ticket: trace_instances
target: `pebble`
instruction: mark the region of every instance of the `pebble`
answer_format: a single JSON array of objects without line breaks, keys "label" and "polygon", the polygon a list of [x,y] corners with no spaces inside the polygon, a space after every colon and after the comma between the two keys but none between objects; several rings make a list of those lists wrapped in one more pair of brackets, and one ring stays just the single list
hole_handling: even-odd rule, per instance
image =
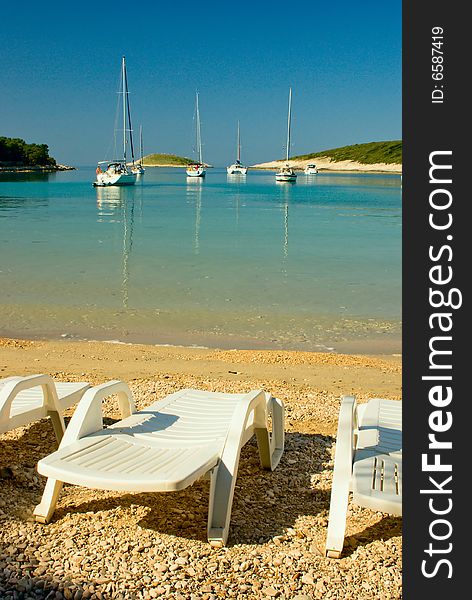
[{"label": "pebble", "polygon": [[[242,450],[234,497],[230,537],[227,548],[212,549],[206,541],[206,518],[208,502],[208,481],[199,481],[183,491],[166,494],[130,494],[92,490],[64,485],[54,521],[46,527],[28,519],[41,496],[45,481],[33,468],[38,459],[55,449],[55,439],[49,423],[44,421],[0,435],[0,598],[19,598],[82,600],[146,600],[150,598],[182,598],[186,600],[215,600],[226,597],[231,598],[298,600],[324,599],[351,600],[401,599],[401,519],[350,506],[345,549],[341,560],[330,560],[323,557],[332,476],[334,436],[320,433],[318,423],[332,423],[334,432],[340,399],[325,390],[318,390],[305,384],[283,385],[278,381],[247,381],[247,390],[261,387],[284,399],[286,406],[286,451],[275,472],[261,470],[256,441],[249,442]],[[133,393],[140,408],[182,387],[242,392],[242,381],[222,381],[183,375],[178,378],[163,378],[131,381]],[[106,416],[114,416],[114,403],[104,403]]]}]

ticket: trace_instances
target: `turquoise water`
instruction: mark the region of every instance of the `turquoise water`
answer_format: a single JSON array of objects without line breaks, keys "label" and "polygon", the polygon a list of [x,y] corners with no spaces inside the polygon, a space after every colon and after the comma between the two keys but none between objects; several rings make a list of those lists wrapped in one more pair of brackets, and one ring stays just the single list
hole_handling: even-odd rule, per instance
[{"label": "turquoise water", "polygon": [[230,178],[223,169],[209,169],[206,179],[187,179],[182,169],[147,169],[141,183],[127,188],[93,188],[94,168],[82,168],[76,171],[39,175],[0,175],[0,334],[12,336],[100,339],[161,344],[179,344],[229,348],[276,348],[314,350],[400,352],[401,324],[401,183],[399,175],[321,173],[315,176],[298,175],[297,184],[276,184],[273,173],[250,171],[245,179]]}]

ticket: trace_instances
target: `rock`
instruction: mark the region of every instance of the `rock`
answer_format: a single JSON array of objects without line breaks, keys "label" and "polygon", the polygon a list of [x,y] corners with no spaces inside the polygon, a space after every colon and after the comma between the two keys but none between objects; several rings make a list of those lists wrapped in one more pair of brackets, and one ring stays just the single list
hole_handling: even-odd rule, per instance
[{"label": "rock", "polygon": [[[54,600],[57,593],[67,600],[148,600],[154,598],[197,600],[217,600],[221,598],[278,598],[282,600],[354,600],[361,594],[370,599],[401,600],[401,520],[350,505],[346,551],[342,560],[328,560],[323,557],[333,464],[330,456],[340,398],[306,383],[284,384],[277,380],[236,381],[180,374],[165,377],[158,373],[151,378],[130,381],[139,408],[183,387],[239,392],[241,387],[266,389],[283,398],[286,404],[286,453],[275,472],[266,472],[260,468],[256,440],[243,447],[234,497],[229,545],[220,549],[211,548],[205,539],[208,501],[208,481],[198,481],[188,488],[172,494],[130,494],[64,486],[54,521],[45,527],[28,520],[40,498],[45,479],[34,480],[36,471],[30,466],[53,447],[54,437],[49,422],[39,422],[27,430],[20,428],[2,435],[2,463],[11,470],[11,477],[0,485],[0,599],[30,598]],[[259,353],[274,365],[290,366],[289,355],[274,351],[274,355]],[[106,419],[117,418],[115,400],[103,403]],[[77,380],[86,378],[95,384],[103,381],[98,375],[81,374],[82,368],[77,373]],[[369,536],[361,540],[354,537],[358,532],[369,531]],[[331,434],[322,436],[326,423],[332,423]],[[218,356],[229,354],[234,362],[238,352],[222,352]],[[63,379],[70,378],[69,372],[54,375]],[[90,352],[99,360],[100,353],[93,347]],[[311,353],[307,353],[306,362],[315,360]],[[339,355],[328,360],[346,360]],[[381,539],[388,529],[389,540]],[[285,458],[297,460],[292,466]],[[368,582],[369,589],[362,587],[362,582]]]},{"label": "rock", "polygon": [[9,467],[0,467],[0,479],[12,479],[14,475],[13,470]]}]

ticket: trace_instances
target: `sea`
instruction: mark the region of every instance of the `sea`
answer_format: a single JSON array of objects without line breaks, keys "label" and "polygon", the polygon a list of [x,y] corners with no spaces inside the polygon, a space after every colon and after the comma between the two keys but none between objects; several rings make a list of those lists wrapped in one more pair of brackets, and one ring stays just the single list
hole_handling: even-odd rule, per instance
[{"label": "sea", "polygon": [[383,354],[401,354],[401,272],[402,200],[401,177],[397,174],[342,173],[324,172],[310,176],[300,173],[296,183],[277,183],[273,172],[249,170],[247,176],[228,176],[225,169],[211,168],[204,179],[187,177],[181,168],[149,168],[133,187],[93,188],[95,167],[81,167],[76,170],[52,173],[0,174],[0,336],[33,339],[70,339],[230,349],[235,348]]}]

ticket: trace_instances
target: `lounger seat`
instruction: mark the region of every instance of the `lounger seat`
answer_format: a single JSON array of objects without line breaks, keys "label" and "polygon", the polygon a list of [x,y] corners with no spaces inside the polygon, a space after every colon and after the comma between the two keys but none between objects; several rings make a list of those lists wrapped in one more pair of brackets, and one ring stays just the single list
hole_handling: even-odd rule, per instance
[{"label": "lounger seat", "polygon": [[61,439],[65,428],[63,418],[63,412],[78,402],[84,393],[91,385],[86,382],[55,382],[49,375],[34,375],[25,377],[16,376],[0,379],[0,434],[50,416],[52,421],[57,438]]},{"label": "lounger seat", "polygon": [[402,402],[375,398],[358,407],[354,397],[346,396],[342,399],[338,425],[332,488],[326,547],[326,555],[335,559],[341,555],[344,539],[349,490],[353,493],[353,502],[360,506],[396,515],[402,515]]},{"label": "lounger seat", "polygon": [[[62,482],[100,489],[133,492],[164,492],[182,490],[208,473],[211,481],[208,538],[215,545],[223,545],[227,539],[232,500],[241,447],[256,433],[262,466],[274,470],[283,452],[283,404],[263,391],[240,394],[215,393],[196,390],[182,390],[137,412],[128,386],[123,382],[111,382],[88,390],[78,406],[58,451],[39,461],[38,471],[49,478],[41,503],[35,510],[37,521],[47,522],[52,516]],[[123,417],[121,421],[103,429],[102,399],[117,393]],[[272,434],[268,428],[269,414],[272,418]]]}]

